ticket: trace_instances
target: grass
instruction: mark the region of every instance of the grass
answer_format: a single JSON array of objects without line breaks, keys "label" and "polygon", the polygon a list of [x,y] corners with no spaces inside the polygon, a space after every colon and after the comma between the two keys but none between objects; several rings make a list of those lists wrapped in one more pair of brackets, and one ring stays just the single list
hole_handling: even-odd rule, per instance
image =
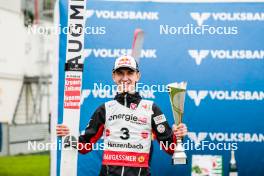
[{"label": "grass", "polygon": [[0,157],[0,175],[3,176],[48,176],[49,174],[49,158],[50,158],[48,154],[36,154],[34,155],[22,155],[14,156]]}]

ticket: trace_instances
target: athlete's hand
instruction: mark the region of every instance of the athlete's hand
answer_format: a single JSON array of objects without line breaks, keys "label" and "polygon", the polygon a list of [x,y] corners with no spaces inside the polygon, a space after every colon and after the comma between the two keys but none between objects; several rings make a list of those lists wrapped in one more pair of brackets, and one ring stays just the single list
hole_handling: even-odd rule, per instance
[{"label": "athlete's hand", "polygon": [[187,135],[188,130],[187,129],[186,125],[184,123],[180,123],[180,124],[176,126],[177,125],[173,125],[173,131],[176,136],[177,137],[182,138],[186,135]]},{"label": "athlete's hand", "polygon": [[61,137],[69,135],[70,130],[69,129],[66,125],[60,124],[59,123],[56,127],[56,132],[57,136],[61,136]]}]

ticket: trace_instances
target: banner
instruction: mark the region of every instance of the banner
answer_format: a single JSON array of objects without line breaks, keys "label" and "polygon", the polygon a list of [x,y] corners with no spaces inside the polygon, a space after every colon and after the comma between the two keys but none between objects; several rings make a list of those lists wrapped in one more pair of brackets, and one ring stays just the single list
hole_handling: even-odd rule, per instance
[{"label": "banner", "polygon": [[[239,175],[264,175],[263,161],[264,135],[263,131],[264,97],[264,50],[263,46],[264,16],[264,3],[170,3],[134,2],[87,1],[84,48],[85,54],[82,89],[82,100],[80,122],[80,134],[84,130],[91,116],[98,106],[114,97],[114,91],[103,89],[108,85],[114,85],[112,78],[112,70],[115,58],[124,54],[130,54],[133,34],[136,28],[144,29],[145,39],[139,67],[142,76],[138,86],[142,97],[156,102],[164,113],[170,124],[173,125],[173,119],[168,92],[165,85],[172,82],[188,81],[188,87],[186,94],[184,114],[184,123],[188,125],[189,134],[183,141],[189,164],[184,166],[171,166],[171,157],[161,150],[157,142],[153,141],[154,147],[151,164],[151,171],[153,176],[164,175],[191,175],[192,155],[222,155],[224,175],[228,175],[228,169],[231,150],[236,150],[236,161]],[[60,44],[59,48],[58,101],[58,123],[62,122],[63,113],[64,69],[66,50],[66,34],[63,30],[67,32],[68,2],[60,0],[59,5],[60,28],[61,32],[59,36]],[[78,154],[77,172],[79,176],[93,176],[99,174],[102,160],[102,150],[96,149],[86,155]],[[58,150],[57,155],[57,175],[59,175],[60,153]]]}]

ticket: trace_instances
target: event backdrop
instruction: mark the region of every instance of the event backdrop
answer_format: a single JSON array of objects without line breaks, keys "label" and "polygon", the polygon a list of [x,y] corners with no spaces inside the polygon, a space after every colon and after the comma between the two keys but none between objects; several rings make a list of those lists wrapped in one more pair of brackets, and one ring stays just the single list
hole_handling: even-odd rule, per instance
[{"label": "event backdrop", "polygon": [[[264,175],[264,156],[263,152],[264,146],[263,120],[264,114],[264,50],[263,46],[264,36],[264,3],[168,3],[87,1],[87,17],[86,21],[87,33],[85,37],[85,56],[83,79],[82,101],[80,121],[80,133],[84,130],[92,114],[99,105],[113,98],[113,92],[99,90],[93,85],[102,83],[102,85],[113,84],[111,74],[114,61],[119,55],[129,53],[132,45],[133,32],[137,28],[142,28],[145,32],[145,40],[142,55],[140,62],[141,80],[142,85],[165,85],[172,82],[188,81],[188,87],[186,96],[184,120],[190,132],[184,141],[194,143],[199,146],[199,142],[206,141],[214,143],[222,143],[226,145],[237,143],[238,149],[234,152],[240,176],[255,175]],[[151,165],[151,171],[154,176],[167,175],[191,175],[192,155],[221,155],[223,159],[223,167],[224,175],[227,175],[230,158],[230,151],[222,150],[211,150],[207,147],[203,150],[186,150],[188,157],[188,165],[183,166],[177,165],[171,165],[171,156],[160,150],[158,144],[154,141],[154,150]],[[91,176],[98,175],[101,165],[102,151],[95,150],[86,155],[78,154],[78,176]],[[59,104],[58,111],[59,117],[58,122],[62,123],[64,79],[64,67],[66,48],[66,34],[60,34],[59,63]],[[169,97],[167,92],[153,92],[146,91],[142,92],[144,98],[154,100],[161,108],[172,126],[173,120]],[[67,26],[68,4],[66,0],[59,0],[59,12],[61,28]],[[57,153],[57,173],[59,175],[60,151]],[[205,28],[204,33],[193,28],[195,27]],[[209,26],[219,29],[218,33]]]}]

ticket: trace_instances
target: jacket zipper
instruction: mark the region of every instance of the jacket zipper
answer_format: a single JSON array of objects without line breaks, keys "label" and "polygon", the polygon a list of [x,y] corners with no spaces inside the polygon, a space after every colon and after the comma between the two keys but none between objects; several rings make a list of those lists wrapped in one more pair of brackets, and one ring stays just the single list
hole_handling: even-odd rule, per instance
[{"label": "jacket zipper", "polygon": [[127,107],[127,94],[125,94],[124,97],[124,106]]}]

